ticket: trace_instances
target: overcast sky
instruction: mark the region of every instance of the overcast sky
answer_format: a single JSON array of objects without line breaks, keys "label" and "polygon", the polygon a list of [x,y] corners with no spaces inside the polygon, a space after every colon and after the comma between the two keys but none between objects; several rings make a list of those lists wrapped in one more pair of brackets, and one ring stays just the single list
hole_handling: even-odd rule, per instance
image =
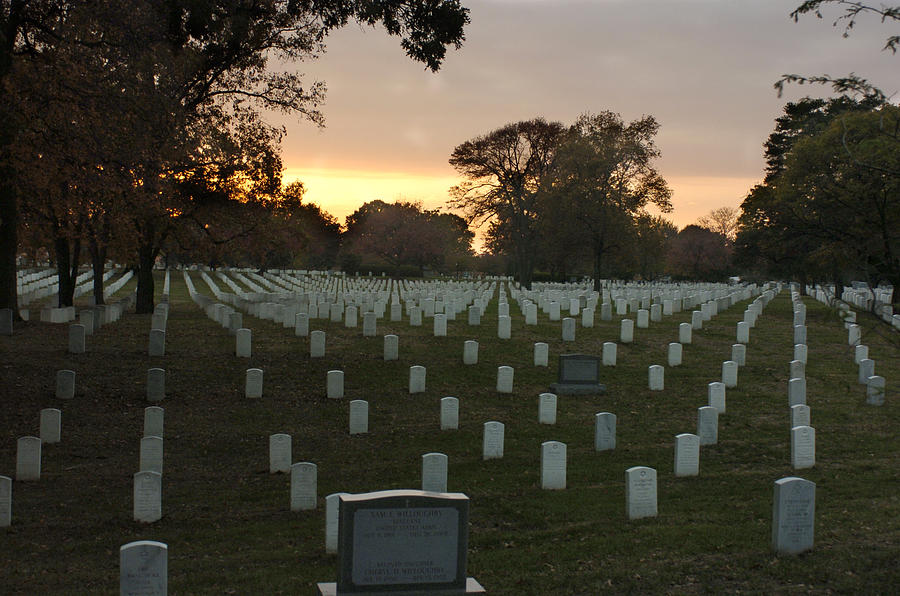
[{"label": "overcast sky", "polygon": [[432,73],[406,57],[397,40],[379,30],[352,25],[329,36],[327,53],[319,60],[298,65],[309,81],[320,80],[327,84],[326,127],[320,130],[310,123],[286,120],[287,135],[283,144],[286,180],[301,179],[308,188],[307,198],[341,219],[367,200],[420,200],[429,208],[442,206],[457,176],[447,161],[455,145],[511,122],[540,116],[570,125],[581,112],[615,111],[628,121],[650,114],[662,125],[656,141],[663,157],[656,164],[674,191],[672,221],[683,227],[720,205],[738,206],[749,188],[763,177],[762,146],[785,102],[807,94],[822,95],[821,87],[794,87],[780,99],[771,85],[784,73],[843,75],[852,72],[868,78],[889,93],[900,91],[900,57],[881,50],[888,35],[899,33],[870,18],[860,20],[849,38],[842,38],[842,28],[833,28],[834,10],[823,21],[809,15],[794,23],[789,14],[801,0],[463,0],[472,17],[461,51],[449,51],[441,71]]}]

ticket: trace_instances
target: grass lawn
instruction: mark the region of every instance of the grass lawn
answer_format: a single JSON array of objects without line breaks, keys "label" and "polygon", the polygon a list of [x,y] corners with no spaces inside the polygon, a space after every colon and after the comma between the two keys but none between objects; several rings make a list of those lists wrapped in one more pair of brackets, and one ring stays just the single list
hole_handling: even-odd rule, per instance
[{"label": "grass lawn", "polygon": [[[449,490],[471,498],[468,570],[491,594],[702,593],[897,593],[900,576],[900,334],[864,312],[857,315],[877,373],[888,380],[885,406],[868,406],[843,325],[833,310],[806,297],[808,334],[807,398],[816,435],[816,467],[794,473],[790,458],[789,364],[793,353],[792,305],[786,289],[766,307],[751,334],[737,389],[727,390],[727,412],[719,417],[718,444],[701,448],[699,477],[675,478],[673,468],[675,434],[697,432],[697,408],[706,405],[708,382],[719,380],[747,301],[715,316],[684,347],[683,366],[666,368],[664,391],[648,391],[648,366],[666,363],[666,348],[692,313],[683,311],[635,332],[635,342],[618,346],[618,366],[602,368],[607,396],[559,396],[556,425],[538,425],[538,396],[556,380],[556,357],[563,353],[600,354],[603,341],[618,341],[620,317],[577,330],[575,343],[561,342],[561,325],[540,314],[538,326],[528,326],[512,302],[512,340],[497,339],[497,294],[476,328],[468,325],[464,313],[448,323],[448,336],[433,338],[430,319],[421,328],[379,319],[377,338],[362,337],[362,316],[355,330],[317,318],[309,326],[326,332],[326,358],[310,359],[308,340],[279,325],[243,314],[244,326],[252,330],[252,358],[236,358],[233,337],[190,300],[180,272],[173,272],[165,357],[148,357],[150,315],[129,314],[88,337],[86,354],[67,354],[68,325],[24,321],[0,345],[0,475],[15,477],[17,438],[38,433],[39,410],[51,407],[62,410],[62,441],[44,446],[40,481],[13,483],[13,525],[0,530],[0,592],[7,594],[109,594],[118,591],[118,547],[133,540],[158,540],[169,545],[169,594],[313,594],[316,582],[336,579],[336,556],[324,554],[325,496],[331,493],[420,487],[421,455],[437,451],[449,456]],[[138,469],[147,368],[166,369],[163,520],[147,526],[132,520],[132,476]],[[771,547],[773,481],[795,474],[816,484],[815,550],[798,556],[776,556]],[[285,432],[293,437],[293,460],[317,463],[319,504],[315,511],[290,512],[289,476],[268,474],[268,436]],[[659,517],[630,521],[625,516],[625,469],[639,464],[657,469]],[[551,439],[567,443],[567,489],[553,492],[540,489],[540,444]],[[618,416],[616,450],[593,451],[594,415],[605,410]],[[504,458],[482,461],[482,427],[491,419],[505,423]],[[347,432],[350,400],[369,401],[369,434],[351,436]],[[439,400],[446,395],[460,398],[459,430],[440,431]],[[56,370],[76,370],[75,400],[54,398]],[[245,370],[252,367],[264,370],[263,398],[244,398]],[[337,368],[345,372],[345,399],[326,399],[326,373]],[[412,364],[427,367],[427,392],[410,396],[407,377]],[[497,366],[515,367],[514,393],[495,392]],[[399,335],[399,361],[382,361],[383,334]],[[550,344],[550,367],[533,367],[533,343]],[[479,341],[479,364],[462,365],[463,342]],[[194,273],[196,291],[212,297],[209,287]]]}]

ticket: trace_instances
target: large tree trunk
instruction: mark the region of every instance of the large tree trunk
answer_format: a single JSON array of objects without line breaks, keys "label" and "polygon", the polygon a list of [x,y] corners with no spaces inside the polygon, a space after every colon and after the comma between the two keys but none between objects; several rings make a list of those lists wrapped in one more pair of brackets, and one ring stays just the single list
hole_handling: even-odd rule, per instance
[{"label": "large tree trunk", "polygon": [[93,239],[90,244],[90,249],[93,274],[93,289],[94,305],[100,305],[105,304],[104,295],[104,283],[103,279],[104,273],[104,268],[106,257],[106,249],[99,246]]},{"label": "large tree trunk", "polygon": [[533,263],[529,247],[523,245],[526,243],[522,242],[516,249],[516,264],[518,271],[518,281],[523,289],[530,290],[532,285],[533,275]]},{"label": "large tree trunk", "polygon": [[71,249],[67,238],[58,234],[54,242],[57,265],[58,285],[58,307],[74,306],[74,292],[77,280],[80,243],[76,240]]},{"label": "large tree trunk", "polygon": [[604,253],[604,247],[595,245],[593,253],[594,254],[593,263],[593,290],[602,293],[602,265]]},{"label": "large tree trunk", "polygon": [[16,193],[7,172],[0,170],[0,308],[7,308],[12,309],[14,318],[18,319],[16,259],[18,240],[17,235],[17,224],[18,218]]},{"label": "large tree trunk", "polygon": [[143,244],[139,249],[139,258],[137,278],[136,313],[141,314],[152,313],[154,309],[154,289],[153,268],[157,251],[150,245]]}]

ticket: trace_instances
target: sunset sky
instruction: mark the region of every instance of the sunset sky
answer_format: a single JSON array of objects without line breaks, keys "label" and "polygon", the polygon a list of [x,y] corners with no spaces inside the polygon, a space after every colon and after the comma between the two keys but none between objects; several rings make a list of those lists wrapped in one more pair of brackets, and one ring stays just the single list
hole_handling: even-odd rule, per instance
[{"label": "sunset sky", "polygon": [[447,160],[456,145],[511,122],[540,116],[570,124],[583,112],[615,111],[628,121],[650,114],[662,125],[656,141],[662,154],[656,165],[674,190],[672,221],[682,228],[718,206],[739,206],[748,189],[763,178],[762,146],[787,100],[826,92],[818,87],[793,87],[780,99],[771,85],[784,73],[845,75],[852,72],[870,79],[890,94],[900,90],[900,57],[881,50],[888,35],[897,34],[872,18],[862,18],[848,38],[842,38],[843,27],[832,27],[836,10],[819,20],[809,14],[795,24],[788,14],[801,0],[463,0],[472,17],[461,51],[449,51],[441,71],[433,73],[406,57],[397,40],[379,30],[351,25],[328,37],[328,53],[318,60],[297,65],[308,83],[318,79],[327,83],[326,126],[320,129],[308,122],[283,120],[287,133],[283,146],[286,181],[301,179],[307,188],[306,200],[317,203],[341,220],[364,202],[375,199],[421,201],[428,209],[444,206],[449,188],[459,180]]}]

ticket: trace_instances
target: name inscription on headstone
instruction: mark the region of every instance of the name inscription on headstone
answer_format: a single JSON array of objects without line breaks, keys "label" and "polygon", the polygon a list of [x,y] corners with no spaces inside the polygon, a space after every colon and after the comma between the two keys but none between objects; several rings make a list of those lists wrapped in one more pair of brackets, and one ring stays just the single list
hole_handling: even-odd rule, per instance
[{"label": "name inscription on headstone", "polygon": [[370,585],[453,582],[457,576],[457,552],[459,517],[457,509],[452,507],[389,509],[360,509],[355,512],[354,557],[352,568],[352,581],[358,585]]}]

